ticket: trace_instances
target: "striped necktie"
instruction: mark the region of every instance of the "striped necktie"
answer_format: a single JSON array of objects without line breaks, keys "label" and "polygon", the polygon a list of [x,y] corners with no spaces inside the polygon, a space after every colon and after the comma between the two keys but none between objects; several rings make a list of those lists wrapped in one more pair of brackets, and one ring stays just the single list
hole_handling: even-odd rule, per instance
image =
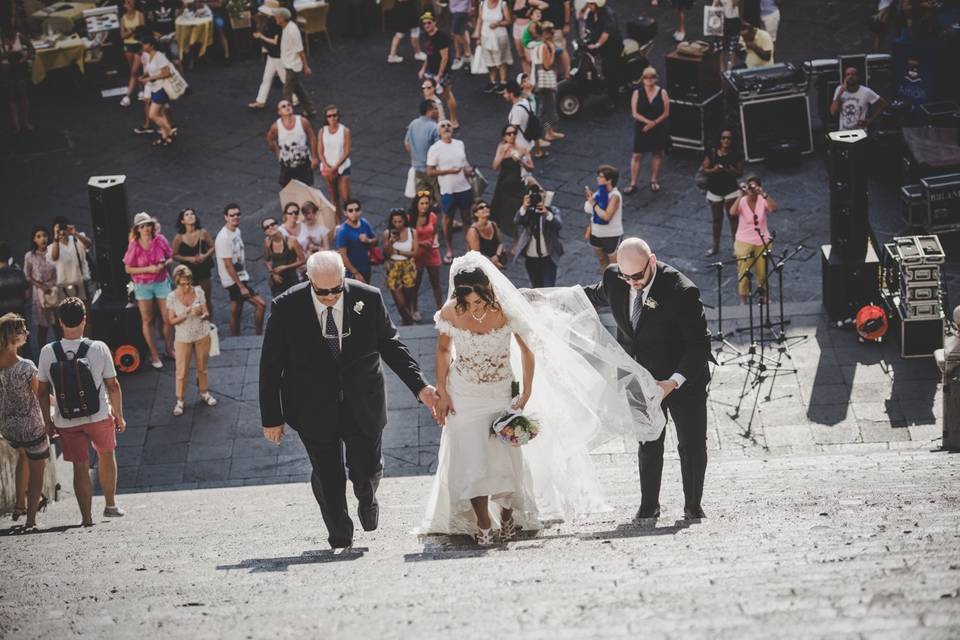
[{"label": "striped necktie", "polygon": [[335,359],[339,361],[340,353],[340,334],[337,328],[333,315],[333,307],[327,307],[324,334],[324,338],[328,348]]},{"label": "striped necktie", "polygon": [[642,312],[644,300],[644,296],[643,291],[638,291],[636,295],[631,313],[631,323],[635,332],[638,326]]}]

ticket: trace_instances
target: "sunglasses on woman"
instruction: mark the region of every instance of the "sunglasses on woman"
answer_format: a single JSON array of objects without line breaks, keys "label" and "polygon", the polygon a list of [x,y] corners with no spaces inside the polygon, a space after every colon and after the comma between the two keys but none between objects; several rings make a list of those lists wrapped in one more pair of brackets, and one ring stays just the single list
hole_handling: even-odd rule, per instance
[{"label": "sunglasses on woman", "polygon": [[274,221],[267,223],[262,226],[262,230],[265,232],[274,227],[278,226],[278,223]]}]

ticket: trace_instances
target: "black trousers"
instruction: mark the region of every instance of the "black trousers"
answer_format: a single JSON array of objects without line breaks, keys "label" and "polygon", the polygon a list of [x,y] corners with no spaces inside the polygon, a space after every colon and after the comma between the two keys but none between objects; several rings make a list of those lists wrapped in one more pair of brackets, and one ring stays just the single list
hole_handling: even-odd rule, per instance
[{"label": "black trousers", "polygon": [[525,264],[526,270],[530,279],[532,288],[549,288],[556,286],[557,266],[551,257],[535,257],[525,256]]},{"label": "black trousers", "polygon": [[361,507],[376,504],[376,493],[383,470],[380,434],[373,438],[360,430],[346,404],[342,402],[339,408],[340,421],[334,434],[313,435],[301,433],[300,437],[309,456],[313,469],[311,485],[328,532],[328,541],[332,548],[341,548],[351,545],[353,537],[353,523],[348,513],[346,495],[346,480],[348,475]]},{"label": "black trousers", "polygon": [[[699,508],[701,504],[707,459],[706,438],[706,407],[707,393],[704,384],[688,382],[670,394],[663,404],[664,410],[674,422],[676,428],[683,486],[686,508]],[[658,507],[663,463],[665,430],[657,440],[640,444],[638,457],[641,486],[641,512],[651,512]]]}]

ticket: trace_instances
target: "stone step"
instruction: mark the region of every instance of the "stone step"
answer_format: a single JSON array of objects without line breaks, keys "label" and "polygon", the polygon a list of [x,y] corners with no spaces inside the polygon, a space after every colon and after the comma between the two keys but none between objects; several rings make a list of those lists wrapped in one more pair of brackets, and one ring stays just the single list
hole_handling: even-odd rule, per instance
[{"label": "stone step", "polygon": [[483,550],[461,537],[419,539],[410,533],[421,518],[432,478],[424,475],[384,479],[380,489],[381,529],[371,533],[357,532],[353,555],[333,556],[325,543],[326,533],[307,483],[121,495],[128,516],[76,530],[76,505],[62,500],[44,514],[50,533],[3,539],[7,574],[0,584],[0,624],[5,636],[28,638],[94,635],[99,638],[157,637],[175,638],[398,637],[502,636],[542,638],[696,637],[955,637],[960,630],[960,503],[955,490],[960,474],[955,456],[925,451],[889,451],[861,455],[847,454],[711,461],[707,477],[706,520],[695,524],[680,520],[682,501],[677,462],[666,461],[661,499],[665,513],[655,527],[631,522],[640,497],[635,460],[619,457],[601,458],[600,474],[612,511],[550,526],[535,537]]}]

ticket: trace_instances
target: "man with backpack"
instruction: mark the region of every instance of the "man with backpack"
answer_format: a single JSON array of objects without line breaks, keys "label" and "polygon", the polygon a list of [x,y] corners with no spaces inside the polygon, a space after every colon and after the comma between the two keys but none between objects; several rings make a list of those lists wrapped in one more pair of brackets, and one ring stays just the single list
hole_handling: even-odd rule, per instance
[{"label": "man with backpack", "polygon": [[[106,504],[103,514],[106,518],[124,516],[124,511],[116,504],[117,466],[115,455],[117,433],[123,433],[125,426],[122,410],[122,396],[111,352],[105,343],[83,338],[86,321],[86,307],[78,297],[68,297],[60,303],[58,309],[63,338],[42,348],[38,364],[39,396],[41,408],[48,431],[60,435],[64,459],[73,463],[74,478],[73,485],[82,516],[82,526],[93,526],[92,509],[93,486],[90,478],[88,449],[91,444],[97,453],[99,480]],[[50,394],[55,396],[54,411],[51,419]]]},{"label": "man with backpack", "polygon": [[523,94],[523,89],[516,80],[509,80],[506,84],[503,94],[504,98],[512,104],[508,117],[508,123],[518,128],[518,135],[516,141],[516,145],[528,151],[532,150],[536,141],[542,136],[542,128],[539,120],[530,104]]}]

